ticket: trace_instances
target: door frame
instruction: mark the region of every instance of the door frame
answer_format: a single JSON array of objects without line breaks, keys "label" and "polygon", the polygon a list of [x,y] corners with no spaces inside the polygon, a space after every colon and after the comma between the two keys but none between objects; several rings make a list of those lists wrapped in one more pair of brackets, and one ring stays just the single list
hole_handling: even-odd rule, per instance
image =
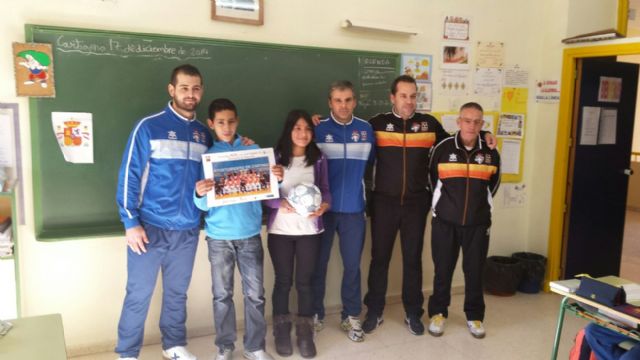
[{"label": "door frame", "polygon": [[563,242],[563,233],[565,226],[565,209],[569,208],[565,203],[567,191],[567,182],[569,166],[570,147],[576,143],[576,139],[571,139],[572,133],[574,103],[575,97],[575,85],[577,60],[582,58],[640,54],[640,42],[633,42],[629,43],[569,48],[563,51],[562,73],[561,80],[562,87],[560,96],[554,168],[550,214],[548,249],[548,270],[545,286],[548,291],[548,281],[558,280],[561,272]]}]

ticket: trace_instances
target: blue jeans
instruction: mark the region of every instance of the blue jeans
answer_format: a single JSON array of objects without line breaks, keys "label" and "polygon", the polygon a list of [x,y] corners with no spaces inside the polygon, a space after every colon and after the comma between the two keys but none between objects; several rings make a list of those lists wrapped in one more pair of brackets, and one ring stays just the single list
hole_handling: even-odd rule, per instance
[{"label": "blue jeans", "polygon": [[162,269],[162,278],[163,288],[160,321],[163,349],[186,345],[186,295],[191,279],[195,255],[198,243],[199,229],[183,230],[165,230],[146,224],[142,224],[150,243],[146,245],[147,252],[139,256],[128,247],[127,260],[127,269],[128,273],[125,298],[118,327],[118,339],[115,351],[122,357],[137,357],[143,342],[144,326],[159,270]]},{"label": "blue jeans", "polygon": [[235,264],[237,263],[242,280],[242,286],[244,298],[245,333],[243,340],[244,349],[251,352],[265,349],[266,323],[264,316],[265,301],[263,283],[263,259],[264,255],[260,235],[249,238],[236,240],[218,240],[207,237],[212,279],[213,309],[216,333],[215,345],[221,348],[234,349],[234,343],[236,339],[236,325],[235,308],[233,300],[234,278]]},{"label": "blue jeans", "polygon": [[626,351],[618,346],[618,344],[630,338],[623,335],[602,327],[592,323],[585,328],[585,338],[594,353],[599,360],[635,360],[640,359],[640,345],[637,344],[628,351]]},{"label": "blue jeans", "polygon": [[360,263],[365,237],[366,221],[364,213],[344,213],[328,212],[323,215],[323,221],[325,230],[322,235],[317,263],[312,280],[314,299],[314,310],[320,319],[324,319],[325,313],[324,300],[326,289],[326,275],[335,233],[337,231],[339,238],[339,246],[343,267],[343,273],[341,287],[341,298],[343,307],[342,314],[343,319],[349,316],[358,316],[362,308]]}]

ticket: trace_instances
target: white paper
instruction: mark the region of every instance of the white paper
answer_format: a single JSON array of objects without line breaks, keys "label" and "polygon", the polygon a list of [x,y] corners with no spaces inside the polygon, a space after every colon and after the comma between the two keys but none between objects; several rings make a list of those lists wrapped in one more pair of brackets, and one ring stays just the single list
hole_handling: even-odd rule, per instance
[{"label": "white paper", "polygon": [[448,16],[445,18],[444,25],[443,38],[447,40],[469,40],[469,30],[470,22],[469,18],[458,16]]},{"label": "white paper", "polygon": [[536,82],[536,101],[542,103],[558,103],[560,98],[560,80],[540,80]]},{"label": "white paper", "polygon": [[476,67],[485,68],[503,68],[504,60],[504,43],[500,42],[493,42],[479,41],[477,44],[477,48]]},{"label": "white paper", "polygon": [[598,102],[607,102],[618,103],[620,102],[622,87],[622,78],[608,77],[600,77],[599,89],[598,94]]},{"label": "white paper", "polygon": [[14,127],[13,110],[9,108],[2,108],[0,111],[0,168],[14,168],[16,165],[16,157],[15,148],[16,150],[14,135]]},{"label": "white paper", "polygon": [[441,69],[441,76],[440,85],[438,89],[441,94],[446,96],[467,95],[470,90],[470,73],[469,69]]},{"label": "white paper", "polygon": [[92,113],[62,112],[52,112],[52,123],[53,131],[65,160],[72,163],[93,163],[93,138]]},{"label": "white paper", "polygon": [[432,102],[433,98],[432,93],[432,83],[424,81],[416,81],[417,88],[418,92],[417,91],[416,108],[417,111],[431,111],[432,107]]},{"label": "white paper", "polygon": [[601,107],[596,107],[584,106],[582,114],[582,120],[580,138],[580,145],[596,145],[598,141],[598,131],[599,127]]},{"label": "white paper", "polygon": [[503,136],[519,138],[521,139],[524,135],[524,127],[525,125],[524,114],[501,113],[498,122],[498,128],[496,134],[498,136]]},{"label": "white paper", "polygon": [[521,140],[509,139],[503,139],[502,146],[500,154],[501,160],[501,174],[519,174],[520,160],[521,144]]},{"label": "white paper", "polygon": [[529,71],[521,68],[519,65],[516,65],[505,68],[504,81],[504,87],[523,88],[527,88],[529,79]]},{"label": "white paper", "polygon": [[503,201],[504,208],[519,208],[524,206],[526,201],[526,188],[525,184],[502,184],[501,187],[503,190],[503,195],[504,203]]},{"label": "white paper", "polygon": [[484,122],[482,128],[482,130],[492,132],[494,132],[494,124],[495,118],[494,120],[494,115],[490,114],[484,114],[483,117]]},{"label": "white paper", "polygon": [[451,42],[449,43],[444,43],[441,48],[441,52],[442,58],[441,68],[446,69],[464,69],[469,68],[470,45],[466,42]]},{"label": "white paper", "polygon": [[501,92],[502,74],[502,70],[497,68],[476,68],[474,79],[474,93],[479,96],[499,96]]},{"label": "white paper", "polygon": [[205,178],[215,180],[215,186],[207,195],[207,206],[211,207],[269,199],[279,198],[279,192],[277,179],[269,169],[275,164],[273,148],[216,153],[202,154],[202,161]]},{"label": "white paper", "polygon": [[600,121],[598,133],[598,144],[616,144],[617,118],[617,109],[610,109],[602,108],[600,115]]}]

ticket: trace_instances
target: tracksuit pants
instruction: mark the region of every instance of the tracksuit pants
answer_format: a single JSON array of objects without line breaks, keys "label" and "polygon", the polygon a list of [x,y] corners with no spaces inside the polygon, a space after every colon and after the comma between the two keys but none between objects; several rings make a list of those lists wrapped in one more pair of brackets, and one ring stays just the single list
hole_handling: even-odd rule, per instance
[{"label": "tracksuit pants", "polygon": [[444,317],[448,317],[448,308],[451,298],[451,286],[452,278],[457,262],[460,250],[462,249],[463,259],[462,264],[465,282],[465,290],[464,311],[468,321],[477,320],[484,321],[485,305],[483,295],[483,272],[489,245],[489,230],[490,224],[471,226],[459,226],[435,217],[432,221],[432,232],[431,241],[432,257],[434,264],[433,294],[429,297],[428,312],[429,317],[441,313]]},{"label": "tracksuit pants", "polygon": [[343,270],[341,289],[341,298],[343,307],[342,314],[343,319],[349,316],[359,316],[362,308],[360,263],[364,243],[366,227],[365,213],[348,213],[328,212],[323,215],[324,231],[322,235],[318,257],[312,281],[313,287],[313,302],[315,314],[322,320],[325,315],[324,299],[325,295],[327,270],[332,248],[335,233],[338,232],[340,253],[342,258]]},{"label": "tracksuit pants", "polygon": [[371,260],[368,279],[368,292],[363,300],[368,308],[368,316],[374,315],[381,316],[385,306],[385,299],[388,283],[388,271],[397,232],[400,231],[400,237],[403,267],[402,284],[402,299],[405,311],[408,317],[421,317],[424,312],[423,308],[424,298],[422,291],[422,254],[427,213],[431,197],[427,194],[411,197],[405,197],[402,202],[400,196],[390,196],[374,193],[371,224],[372,240]]},{"label": "tracksuit pants", "polygon": [[186,345],[186,328],[185,324],[187,315],[186,307],[187,293],[191,278],[200,229],[180,230],[166,230],[147,224],[142,225],[150,242],[146,246],[147,252],[139,255],[128,248],[127,259],[127,278],[126,293],[118,327],[118,339],[115,351],[122,357],[138,357],[143,342],[144,326],[159,271],[162,270],[162,279],[163,287],[161,312],[159,324],[162,336],[162,349]]}]

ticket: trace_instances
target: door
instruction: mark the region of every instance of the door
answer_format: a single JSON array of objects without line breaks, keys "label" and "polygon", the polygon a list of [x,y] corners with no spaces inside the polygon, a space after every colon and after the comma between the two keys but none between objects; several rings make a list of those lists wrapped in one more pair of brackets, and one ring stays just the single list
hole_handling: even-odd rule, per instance
[{"label": "door", "polygon": [[[579,60],[575,99],[579,99],[574,108],[574,134],[569,167],[563,250],[563,260],[564,278],[570,278],[577,274],[587,273],[593,276],[618,275],[622,249],[626,201],[638,77],[638,65],[616,62],[614,58],[596,58]],[[599,107],[600,116],[596,115]]]}]

